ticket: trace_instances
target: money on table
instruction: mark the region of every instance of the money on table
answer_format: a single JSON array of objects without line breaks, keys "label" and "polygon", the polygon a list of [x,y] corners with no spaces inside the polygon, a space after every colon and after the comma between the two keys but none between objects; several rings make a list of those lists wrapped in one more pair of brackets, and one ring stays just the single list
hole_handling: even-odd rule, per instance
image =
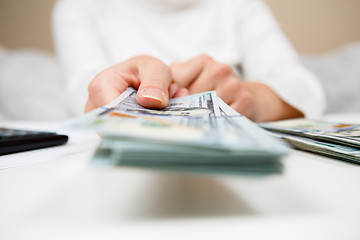
[{"label": "money on table", "polygon": [[355,163],[360,163],[360,124],[331,122],[320,120],[302,119],[295,119],[272,122],[261,124],[261,126],[268,130],[273,132],[278,137],[284,140],[294,147],[298,149],[312,152],[343,160]]},{"label": "money on table", "polygon": [[109,104],[72,121],[71,127],[94,129],[102,135],[103,139],[93,159],[93,163],[99,165],[122,166],[130,166],[193,172],[265,174],[279,173],[283,170],[280,158],[288,152],[287,146],[273,137],[242,115],[236,112],[219,98],[214,91],[207,92],[178,98],[170,99],[167,108],[159,110],[147,109],[136,103],[136,90],[129,88]]}]

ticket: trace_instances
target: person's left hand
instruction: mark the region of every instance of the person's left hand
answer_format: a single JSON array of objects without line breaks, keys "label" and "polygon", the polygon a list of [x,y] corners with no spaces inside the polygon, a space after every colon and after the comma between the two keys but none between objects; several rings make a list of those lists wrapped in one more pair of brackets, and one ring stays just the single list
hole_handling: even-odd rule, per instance
[{"label": "person's left hand", "polygon": [[189,94],[193,94],[206,91],[215,90],[218,96],[235,110],[244,115],[250,118],[254,118],[255,107],[255,101],[253,92],[249,88],[246,82],[238,78],[232,70],[230,66],[215,61],[210,57],[206,55],[200,55],[193,58],[186,62],[176,62],[171,65],[171,69],[174,82],[180,86],[188,89]]},{"label": "person's left hand", "polygon": [[190,94],[200,93],[201,92],[215,90],[218,96],[235,110],[252,120],[257,122],[278,120],[283,119],[303,116],[302,113],[288,104],[274,92],[271,88],[264,84],[259,82],[250,82],[239,79],[229,66],[225,64],[217,62],[207,55],[201,55],[191,59],[186,62],[175,62],[170,66],[173,80],[179,87],[187,88]]}]

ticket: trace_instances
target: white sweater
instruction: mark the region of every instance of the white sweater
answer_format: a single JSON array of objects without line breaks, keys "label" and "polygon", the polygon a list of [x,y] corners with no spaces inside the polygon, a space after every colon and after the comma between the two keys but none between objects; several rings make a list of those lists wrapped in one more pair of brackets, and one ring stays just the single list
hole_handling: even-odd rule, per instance
[{"label": "white sweater", "polygon": [[58,0],[54,10],[53,19],[53,26],[56,50],[62,73],[67,86],[67,97],[72,114],[76,115],[82,113],[88,95],[87,90],[88,84],[98,72],[114,64],[138,55],[147,54],[156,57],[169,64],[174,61],[185,61],[197,55],[204,53],[209,55],[217,61],[231,65],[236,70],[240,77],[250,81],[257,81],[265,83],[287,102],[304,113],[308,117],[315,117],[320,115],[325,107],[325,99],[323,91],[317,80],[301,65],[295,52],[284,35],[270,11],[262,0],[190,0],[184,1],[190,6],[164,7],[161,2],[181,1],[169,0]]}]

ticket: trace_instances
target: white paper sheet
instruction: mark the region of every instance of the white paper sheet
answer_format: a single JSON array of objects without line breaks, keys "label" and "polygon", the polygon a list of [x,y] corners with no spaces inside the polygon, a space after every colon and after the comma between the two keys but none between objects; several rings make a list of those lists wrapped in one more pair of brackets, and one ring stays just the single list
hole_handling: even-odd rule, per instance
[{"label": "white paper sheet", "polygon": [[63,156],[95,148],[100,142],[100,138],[95,132],[87,131],[79,131],[60,129],[61,123],[52,123],[44,122],[46,123],[34,122],[15,122],[7,123],[0,123],[0,126],[5,127],[33,130],[54,131],[58,133],[64,134],[69,136],[69,141],[64,145],[34,150],[18,153],[0,156],[0,170],[3,169],[11,168],[25,165],[53,159]]}]

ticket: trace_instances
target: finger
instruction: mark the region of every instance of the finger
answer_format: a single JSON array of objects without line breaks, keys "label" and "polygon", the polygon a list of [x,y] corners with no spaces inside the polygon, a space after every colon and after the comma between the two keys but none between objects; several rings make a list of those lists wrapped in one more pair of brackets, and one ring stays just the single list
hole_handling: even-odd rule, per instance
[{"label": "finger", "polygon": [[173,98],[175,94],[179,89],[178,85],[174,83],[172,83],[169,87],[169,91],[168,89],[169,94],[169,98]]},{"label": "finger", "polygon": [[188,88],[191,94],[192,94],[205,91],[215,90],[216,87],[222,84],[234,75],[230,66],[225,64],[214,62],[216,61],[210,61],[205,64],[203,70],[201,74]]},{"label": "finger", "polygon": [[128,86],[132,86],[136,88],[140,83],[137,79],[136,76],[129,71],[124,69],[120,66],[114,65],[98,74],[91,82],[88,87],[89,95],[89,103],[86,107],[88,111],[98,107],[103,106],[109,103],[125,90]]},{"label": "finger", "polygon": [[203,69],[201,73],[197,78],[197,79],[190,84],[187,88],[188,88],[190,94],[193,94],[201,92],[215,90],[216,86],[229,77],[231,72],[228,71],[228,67],[224,64],[221,64],[214,61],[208,61],[203,65]]},{"label": "finger", "polygon": [[93,104],[93,103],[89,97],[88,99],[85,106],[84,113],[86,113],[93,110],[97,108],[97,106]]},{"label": "finger", "polygon": [[138,79],[140,80],[140,84],[137,95],[136,99],[139,104],[145,107],[149,108],[158,109],[164,108],[168,105],[169,94],[168,90],[172,80],[171,72],[168,66],[159,60],[155,58],[148,56],[144,56],[141,60],[136,62],[136,66],[138,73]]},{"label": "finger", "polygon": [[219,97],[225,102],[230,105],[231,104],[235,101],[237,96],[243,91],[244,91],[245,86],[243,85],[243,81],[239,79],[235,76],[229,76],[222,80],[215,86],[215,90],[218,97]]},{"label": "finger", "polygon": [[240,102],[235,102],[233,103],[229,106],[239,113],[250,119],[251,114],[250,113],[248,110],[243,108]]},{"label": "finger", "polygon": [[184,88],[179,88],[177,84],[173,83],[172,83],[169,88],[169,97],[172,98],[176,98],[185,96],[189,95],[189,93],[188,89]]},{"label": "finger", "polygon": [[184,88],[179,88],[175,94],[174,94],[173,98],[183,97],[189,95],[189,93],[188,89]]},{"label": "finger", "polygon": [[238,98],[231,104],[230,105],[234,110],[247,117],[252,120],[256,120],[254,114],[254,96],[248,91],[240,91],[236,97]]},{"label": "finger", "polygon": [[173,63],[170,67],[174,81],[181,87],[187,87],[202,73],[204,66],[205,65],[209,62],[214,61],[209,56],[205,55],[200,55],[198,56],[193,58],[186,62],[181,63],[179,62]]}]

